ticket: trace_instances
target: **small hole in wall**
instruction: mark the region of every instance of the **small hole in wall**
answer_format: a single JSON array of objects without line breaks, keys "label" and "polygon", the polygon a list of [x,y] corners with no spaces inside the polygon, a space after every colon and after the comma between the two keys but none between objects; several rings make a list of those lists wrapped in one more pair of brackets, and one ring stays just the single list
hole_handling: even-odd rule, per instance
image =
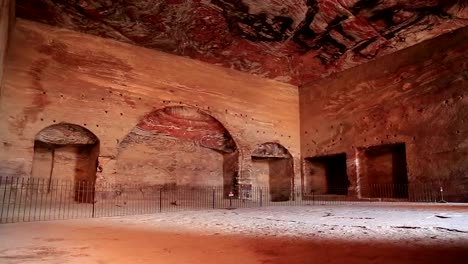
[{"label": "small hole in wall", "polygon": [[121,93],[118,94],[121,96],[123,96],[123,94]]},{"label": "small hole in wall", "polygon": [[45,95],[47,93],[44,91],[41,93]]},{"label": "small hole in wall", "polygon": [[257,133],[261,132],[257,130]]},{"label": "small hole in wall", "polygon": [[104,101],[104,98],[101,98],[102,101]]},{"label": "small hole in wall", "polygon": [[229,110],[225,109],[225,113],[228,113],[228,111]]},{"label": "small hole in wall", "polygon": [[108,112],[106,109],[105,111],[106,115]]},{"label": "small hole in wall", "polygon": [[44,119],[42,118],[39,119],[42,121],[44,121]]},{"label": "small hole in wall", "polygon": [[412,137],[413,141],[416,140],[416,137],[414,136]]},{"label": "small hole in wall", "polygon": [[60,94],[60,97],[63,98],[65,96],[62,94]]},{"label": "small hole in wall", "polygon": [[179,104],[182,104],[181,100],[180,102],[179,100]]},{"label": "small hole in wall", "polygon": [[459,134],[460,134],[460,130],[457,130],[456,133]]},{"label": "small hole in wall", "polygon": [[283,134],[279,135],[282,137],[283,137]]},{"label": "small hole in wall", "polygon": [[368,140],[366,139],[362,140],[365,142]]},{"label": "small hole in wall", "polygon": [[97,125],[96,123],[96,127],[99,127],[98,123]]},{"label": "small hole in wall", "polygon": [[121,116],[123,116],[123,113],[120,113]]},{"label": "small hole in wall", "polygon": [[309,132],[305,131],[305,135],[306,134]]},{"label": "small hole in wall", "polygon": [[116,139],[117,145],[119,143],[119,139]]},{"label": "small hole in wall", "polygon": [[263,131],[263,134],[265,134],[265,131]]},{"label": "small hole in wall", "polygon": [[339,140],[342,141],[342,138],[340,136]]},{"label": "small hole in wall", "polygon": [[291,138],[291,136],[287,136],[290,138]]},{"label": "small hole in wall", "polygon": [[53,123],[57,122],[55,121],[57,120],[53,120]]},{"label": "small hole in wall", "polygon": [[82,125],[87,126],[87,124],[85,123]]},{"label": "small hole in wall", "polygon": [[108,92],[111,94],[114,92],[110,91]]},{"label": "small hole in wall", "polygon": [[207,109],[209,110],[210,108],[208,105]]},{"label": "small hole in wall", "polygon": [[143,98],[139,97],[138,96],[138,100],[141,100]]}]

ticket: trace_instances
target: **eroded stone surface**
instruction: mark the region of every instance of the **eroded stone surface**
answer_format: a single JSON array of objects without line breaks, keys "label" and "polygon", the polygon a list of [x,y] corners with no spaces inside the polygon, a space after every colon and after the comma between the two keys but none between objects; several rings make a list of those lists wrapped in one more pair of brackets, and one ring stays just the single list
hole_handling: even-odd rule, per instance
[{"label": "eroded stone surface", "polygon": [[[300,182],[299,163],[299,129],[298,92],[294,86],[261,78],[197,61],[76,32],[21,19],[17,19],[13,40],[7,63],[5,84],[2,88],[0,123],[0,169],[2,176],[30,176],[34,157],[34,140],[40,131],[47,127],[64,122],[78,125],[92,132],[99,140],[97,183],[148,184],[172,183],[197,183],[209,185],[232,185],[237,177],[240,182],[249,182],[253,173],[251,156],[257,146],[266,142],[275,142],[287,149],[294,160],[294,182]],[[63,137],[64,130],[51,138]],[[51,164],[49,157],[43,157],[44,163]]]},{"label": "eroded stone surface", "polygon": [[268,0],[261,1],[245,0],[148,0],[126,1],[86,0],[73,1],[31,0],[17,0],[17,16],[117,40],[193,58],[242,71],[299,85],[360,64],[467,25],[468,10],[464,1],[454,0],[392,0],[388,1],[370,0]]},{"label": "eroded stone surface", "polygon": [[[468,69],[467,59],[468,49],[467,41],[468,29],[464,28],[416,46],[330,77],[303,87],[300,92],[301,100],[301,112],[302,154],[304,158],[342,153],[347,153],[348,174],[353,186],[360,185],[365,186],[370,177],[382,177],[382,170],[399,170],[394,158],[377,155],[377,161],[365,157],[371,147],[401,144],[405,144],[408,182],[412,184],[425,183],[432,183],[436,186],[444,186],[446,193],[452,193],[460,201],[467,201],[468,179],[467,155],[468,109],[467,93]],[[373,179],[373,183],[379,184],[384,182]],[[398,183],[394,178],[392,183]]]}]

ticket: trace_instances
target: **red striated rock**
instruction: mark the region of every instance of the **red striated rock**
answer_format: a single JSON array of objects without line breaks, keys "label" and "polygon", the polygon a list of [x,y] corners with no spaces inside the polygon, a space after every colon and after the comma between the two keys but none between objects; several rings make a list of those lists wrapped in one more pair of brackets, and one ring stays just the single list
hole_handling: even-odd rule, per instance
[{"label": "red striated rock", "polygon": [[245,0],[232,1],[222,0],[199,1],[159,0],[122,1],[84,0],[72,2],[63,0],[17,0],[17,13],[20,17],[122,41],[185,56],[245,72],[299,85],[366,62],[380,56],[385,55],[468,25],[466,4],[457,0],[391,0],[387,1],[365,0],[270,0],[261,1]]},{"label": "red striated rock", "polygon": [[85,128],[74,124],[64,123],[55,124],[45,128],[36,135],[35,140],[46,144],[59,145],[89,145],[95,144],[99,142],[98,138],[91,132]]},{"label": "red striated rock", "polygon": [[151,135],[163,135],[174,138],[193,142],[200,146],[228,153],[235,151],[235,144],[229,133],[220,122],[209,115],[202,112],[197,109],[183,106],[175,106],[173,107],[167,107],[163,109],[152,112],[144,117],[138,124],[135,130],[130,133],[126,140],[131,142],[133,137],[140,137],[142,136],[151,137]]}]

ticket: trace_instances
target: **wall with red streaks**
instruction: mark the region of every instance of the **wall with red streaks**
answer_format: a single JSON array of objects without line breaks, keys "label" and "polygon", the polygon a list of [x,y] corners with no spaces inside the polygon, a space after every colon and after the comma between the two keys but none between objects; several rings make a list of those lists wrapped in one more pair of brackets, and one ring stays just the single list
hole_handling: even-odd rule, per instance
[{"label": "wall with red streaks", "polygon": [[160,185],[217,186],[225,186],[227,192],[235,189],[234,183],[239,175],[239,168],[237,159],[233,164],[227,164],[230,160],[228,156],[238,151],[233,139],[224,126],[213,117],[196,108],[184,106],[172,106],[154,111],[146,115],[130,132],[119,145],[116,161],[117,165],[116,172],[120,178],[113,179],[113,183],[123,183],[132,181],[147,185]]},{"label": "wall with red streaks", "polygon": [[[99,138],[100,146],[98,181],[103,183],[123,179],[129,183],[137,183],[137,177],[155,177],[151,173],[144,175],[118,173],[128,168],[143,168],[150,170],[162,165],[169,169],[174,166],[180,169],[185,166],[181,182],[196,181],[185,177],[189,171],[200,170],[211,171],[196,179],[212,184],[218,184],[234,177],[236,169],[242,183],[251,183],[252,166],[251,155],[258,145],[268,142],[278,143],[285,147],[294,159],[294,180],[300,183],[299,162],[299,115],[297,87],[197,61],[90,35],[53,27],[25,20],[18,19],[13,34],[11,49],[6,64],[5,79],[2,95],[0,119],[0,173],[5,176],[30,176],[34,145],[34,137],[45,127],[63,122],[75,124],[88,129]],[[129,164],[119,163],[119,157],[125,157],[135,162]],[[149,156],[156,157],[161,153],[158,163],[151,165]],[[193,151],[193,159],[186,159],[189,155],[182,155],[187,151]],[[196,159],[204,168],[190,164]],[[146,137],[152,137],[152,143],[148,144]],[[139,158],[133,155],[139,151]]]},{"label": "wall with red streaks", "polygon": [[[406,161],[407,176],[408,183],[432,182],[437,185],[441,185],[466,195],[451,198],[468,201],[468,92],[466,88],[468,84],[468,29],[464,28],[380,59],[319,81],[308,84],[300,89],[301,131],[302,157],[307,158],[343,153],[347,154],[347,171],[351,184],[351,190],[357,187],[364,188],[368,182],[387,182],[370,178],[379,176],[378,170],[386,170],[387,164],[405,173],[404,165]],[[369,158],[369,147],[382,146],[388,148],[403,143],[406,149],[390,152],[386,151]],[[395,156],[399,159],[406,151],[406,160],[400,161],[395,166]],[[309,177],[306,162],[304,168],[305,177]],[[392,160],[392,156],[387,155],[393,155],[393,165],[386,162]],[[369,164],[375,161],[380,164]]]}]

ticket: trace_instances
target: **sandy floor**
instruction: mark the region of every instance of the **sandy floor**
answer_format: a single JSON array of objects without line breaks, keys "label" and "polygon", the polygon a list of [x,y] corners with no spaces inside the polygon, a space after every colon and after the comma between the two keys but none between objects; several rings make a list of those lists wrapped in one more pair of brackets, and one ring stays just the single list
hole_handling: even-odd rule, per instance
[{"label": "sandy floor", "polygon": [[270,264],[289,263],[468,263],[468,207],[452,206],[408,206],[381,205],[377,206],[323,206],[277,207],[246,209],[166,213],[147,215],[94,219],[10,224],[0,225],[0,263],[187,263],[266,263]]}]

